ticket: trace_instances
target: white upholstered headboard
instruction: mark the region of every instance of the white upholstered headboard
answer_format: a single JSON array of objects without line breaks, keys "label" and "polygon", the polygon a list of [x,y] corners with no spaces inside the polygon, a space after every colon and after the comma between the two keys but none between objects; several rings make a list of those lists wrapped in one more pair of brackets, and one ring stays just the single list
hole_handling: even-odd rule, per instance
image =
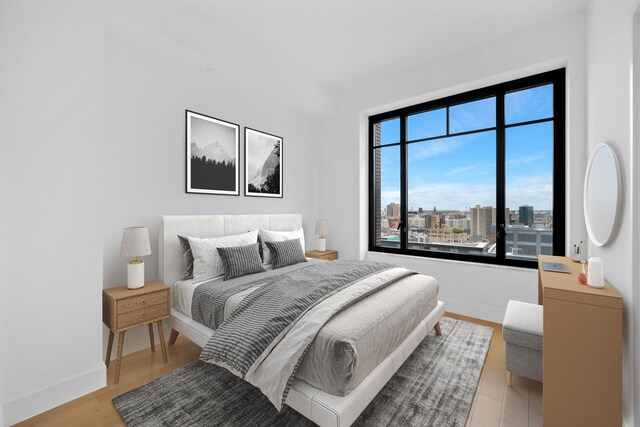
[{"label": "white upholstered headboard", "polygon": [[237,234],[262,228],[270,230],[283,231],[292,231],[302,228],[302,216],[298,214],[266,214],[262,215],[186,215],[164,216],[161,219],[158,243],[159,267],[159,281],[171,286],[182,277],[183,265],[182,252],[177,235],[192,237],[214,237]]}]

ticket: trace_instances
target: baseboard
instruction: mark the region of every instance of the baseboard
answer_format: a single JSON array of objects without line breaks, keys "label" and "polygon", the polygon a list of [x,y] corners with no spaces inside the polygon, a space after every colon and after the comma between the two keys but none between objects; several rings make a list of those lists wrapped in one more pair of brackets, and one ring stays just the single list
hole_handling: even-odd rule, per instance
[{"label": "baseboard", "polygon": [[441,298],[445,304],[446,311],[483,320],[489,321],[497,323],[502,323],[504,316],[504,310],[499,309],[492,307],[471,304],[459,300],[448,298]]},{"label": "baseboard", "polygon": [[106,386],[106,367],[102,366],[96,369],[37,391],[17,398],[4,403],[0,407],[0,427],[10,426],[89,393]]}]

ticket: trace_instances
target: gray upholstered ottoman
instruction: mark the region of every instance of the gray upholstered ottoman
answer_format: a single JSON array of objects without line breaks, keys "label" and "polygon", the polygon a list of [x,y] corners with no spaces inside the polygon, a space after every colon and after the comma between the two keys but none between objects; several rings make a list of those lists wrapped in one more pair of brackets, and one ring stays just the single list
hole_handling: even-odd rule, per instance
[{"label": "gray upholstered ottoman", "polygon": [[[503,323],[503,338],[506,344],[506,368],[509,373],[514,373],[541,382],[543,377],[543,307],[539,305],[510,300],[508,304]],[[511,375],[509,375],[509,384],[511,381]]]}]

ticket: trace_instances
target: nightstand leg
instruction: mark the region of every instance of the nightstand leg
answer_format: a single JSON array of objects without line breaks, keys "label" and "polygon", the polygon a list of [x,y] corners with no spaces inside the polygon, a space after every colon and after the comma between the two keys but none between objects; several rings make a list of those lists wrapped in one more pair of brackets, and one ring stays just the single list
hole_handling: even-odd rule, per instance
[{"label": "nightstand leg", "polygon": [[178,338],[179,332],[174,329],[172,329],[170,335],[169,341],[168,344],[169,346],[173,346]]},{"label": "nightstand leg", "polygon": [[127,331],[123,331],[119,333],[118,343],[117,358],[116,362],[115,379],[114,383],[116,384],[119,382],[119,378],[122,358],[123,345],[124,341],[125,333]]},{"label": "nightstand leg", "polygon": [[105,361],[106,366],[108,369],[110,362],[112,349],[113,343],[114,335],[113,331],[109,331],[109,336],[107,349]]},{"label": "nightstand leg", "polygon": [[151,349],[152,352],[155,352],[155,346],[154,337],[153,324],[151,323],[148,324],[149,333],[149,337],[150,341]]},{"label": "nightstand leg", "polygon": [[162,321],[160,320],[161,321],[157,321],[159,335],[162,353],[163,355],[163,360],[166,364],[167,362],[167,354],[164,335]]}]

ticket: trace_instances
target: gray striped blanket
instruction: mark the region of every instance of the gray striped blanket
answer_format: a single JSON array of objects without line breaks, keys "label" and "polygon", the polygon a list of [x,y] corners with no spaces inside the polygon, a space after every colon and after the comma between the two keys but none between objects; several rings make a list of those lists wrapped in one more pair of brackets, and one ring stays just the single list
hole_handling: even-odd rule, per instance
[{"label": "gray striped blanket", "polygon": [[199,285],[194,291],[191,309],[192,319],[212,329],[216,329],[221,325],[224,320],[224,313],[226,304],[229,298],[237,294],[253,287],[277,281],[283,276],[293,271],[310,267],[315,264],[324,262],[314,259],[309,259],[307,263],[300,263],[274,270],[270,270],[257,274],[252,274],[235,278],[230,280],[210,280]]},{"label": "gray striped blanket", "polygon": [[[299,363],[315,335],[331,316],[362,298],[402,278],[416,273],[405,269],[395,268],[392,264],[356,261],[335,261],[315,264],[290,271],[281,275],[274,274],[261,286],[246,296],[229,317],[218,325],[201,354],[200,359],[226,368],[233,373],[259,387],[279,410],[286,397],[292,380]],[[287,341],[287,335],[294,327],[313,323],[305,332],[305,339],[294,339],[293,350],[286,353],[297,359],[287,361],[287,372],[269,370],[266,374],[258,368],[282,341],[291,346]],[[338,298],[338,302],[317,317],[322,320],[310,322],[305,316],[325,300],[353,286],[357,289],[346,293],[347,297]],[[366,278],[379,276],[384,278],[367,282]],[[359,283],[366,283],[359,289],[354,286]],[[277,385],[266,384],[271,381],[270,376]],[[378,274],[386,271],[392,271],[387,275]],[[249,289],[252,283],[248,282],[244,286]],[[274,388],[275,392],[264,390]]]}]

